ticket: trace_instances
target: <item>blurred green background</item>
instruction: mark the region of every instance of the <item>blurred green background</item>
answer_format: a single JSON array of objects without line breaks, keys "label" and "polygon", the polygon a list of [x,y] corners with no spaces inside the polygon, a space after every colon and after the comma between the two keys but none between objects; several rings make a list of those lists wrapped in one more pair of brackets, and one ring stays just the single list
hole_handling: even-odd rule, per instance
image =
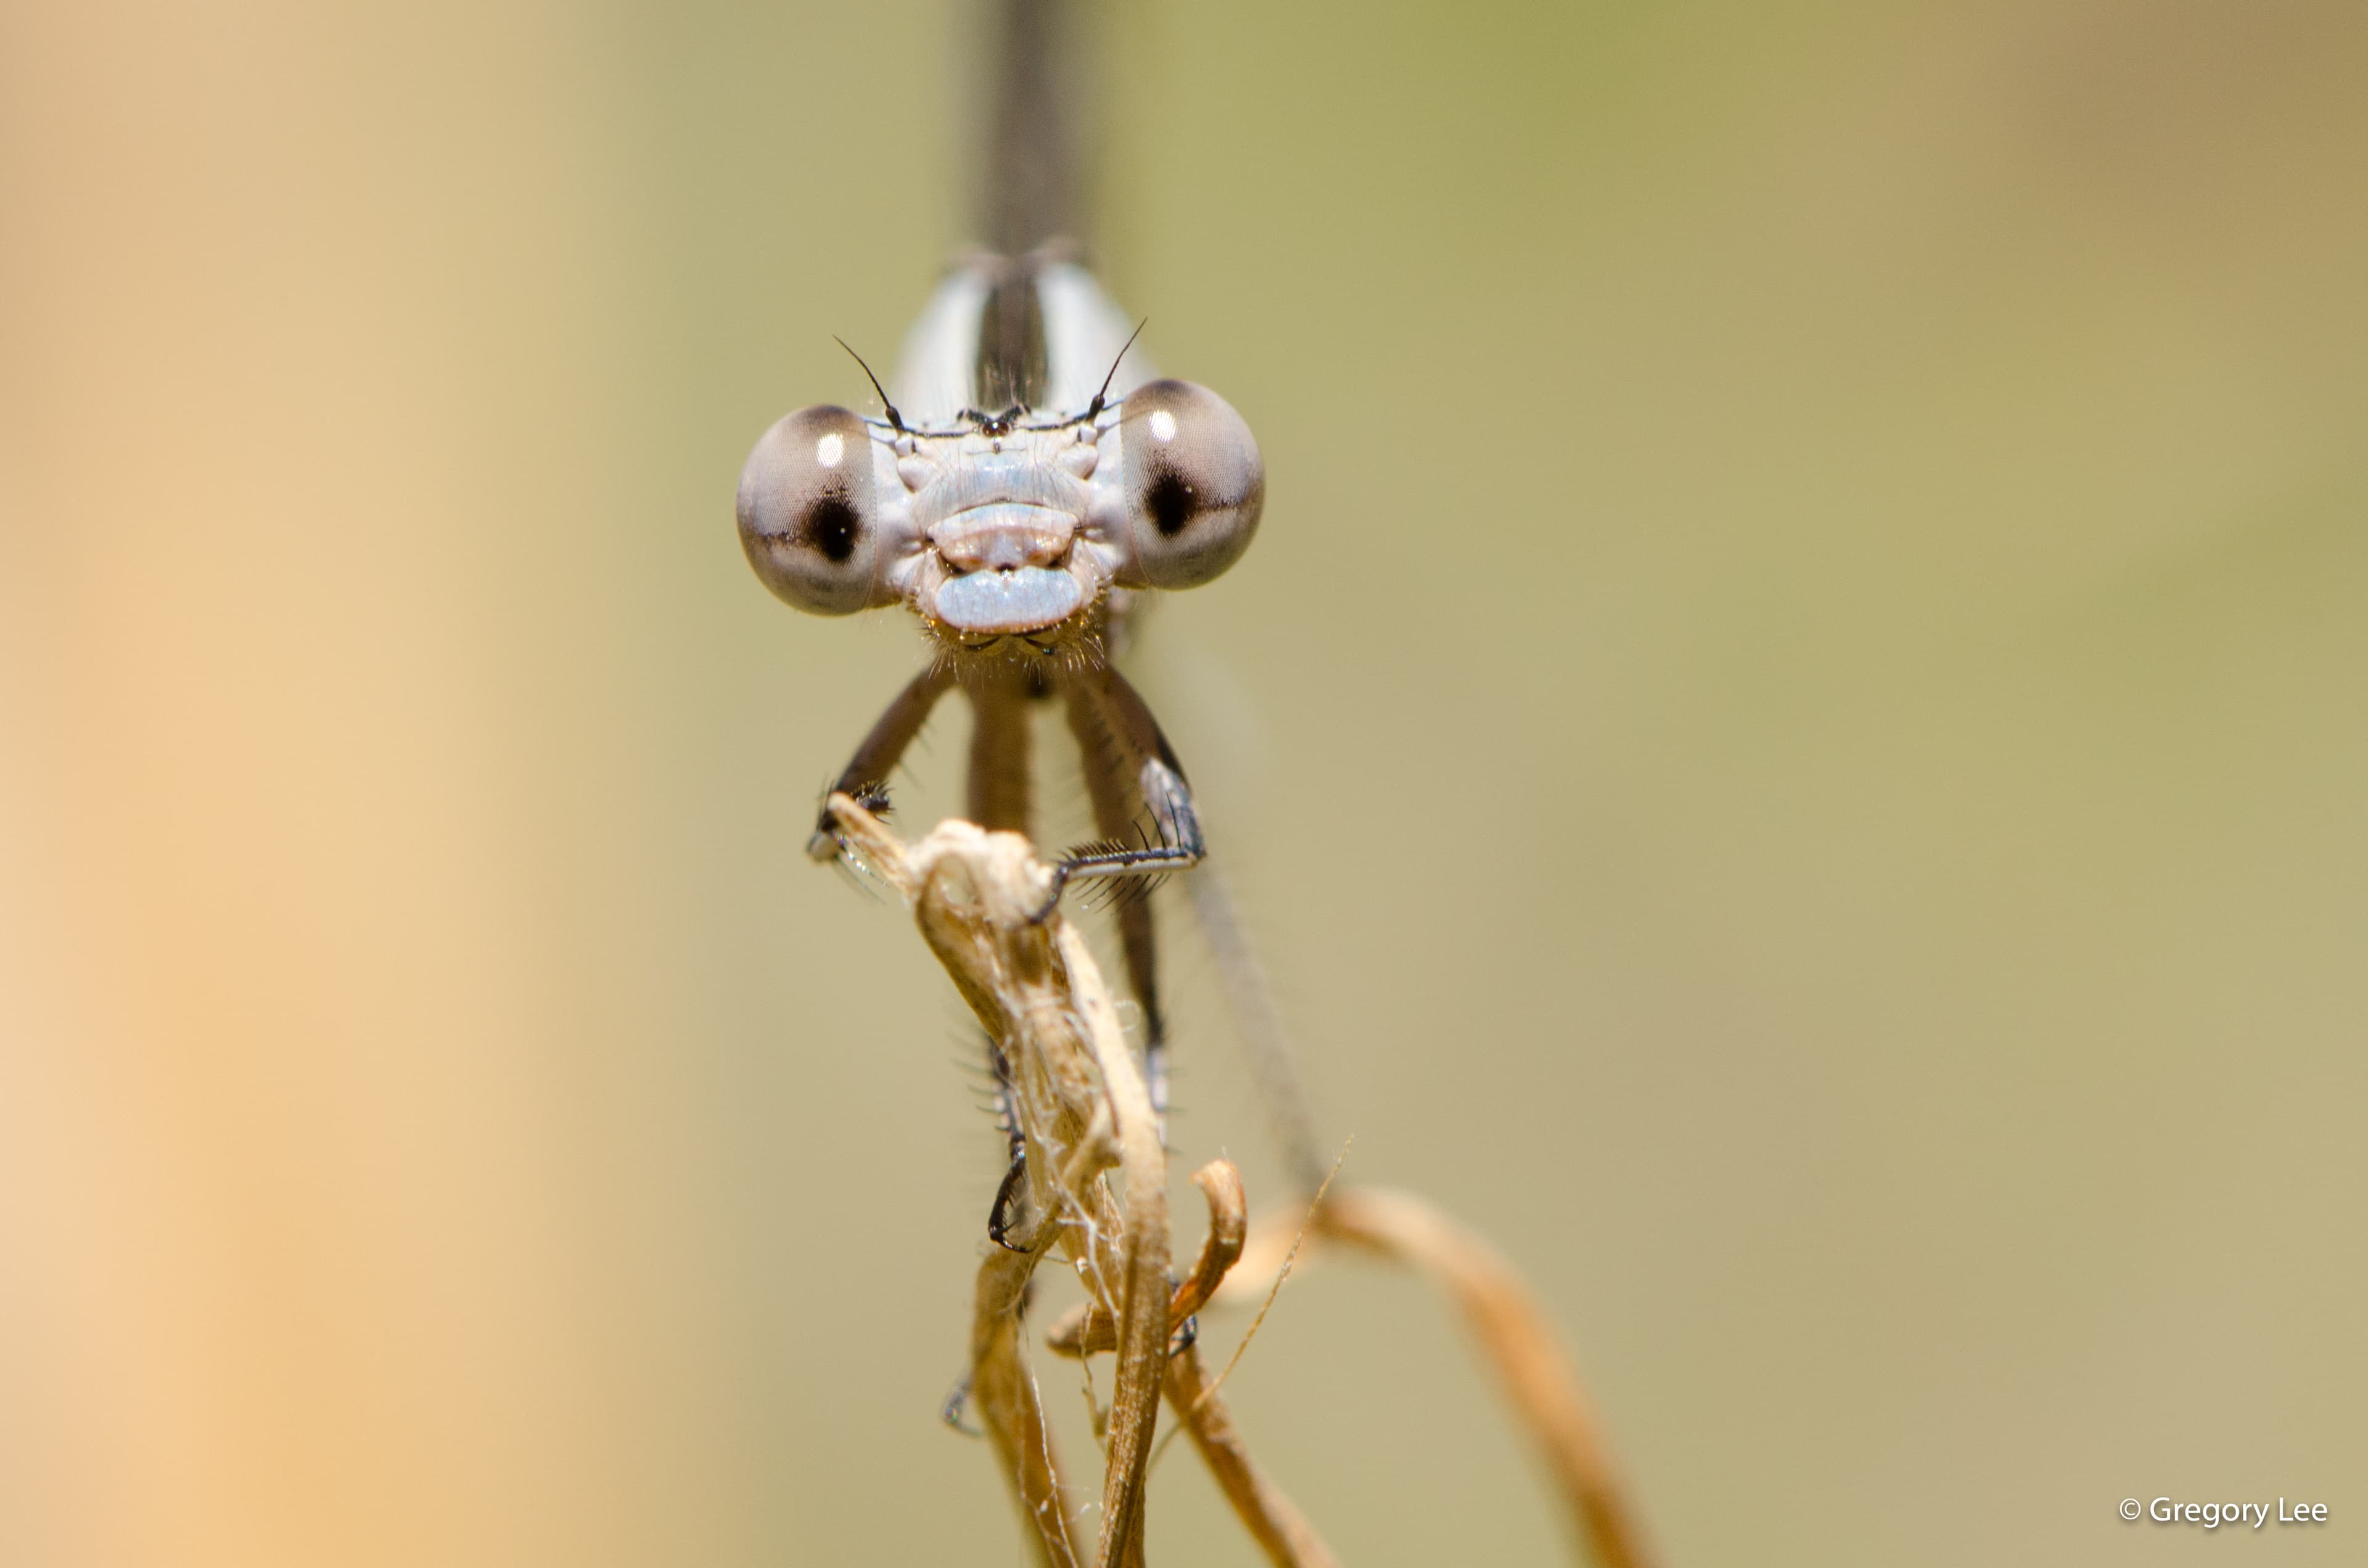
[{"label": "blurred green background", "polygon": [[[2333,1522],[2265,1545],[2283,1562],[2357,1560],[2362,1520],[2368,891],[2368,10],[2355,2],[1149,6],[1112,11],[1099,256],[1164,367],[1222,389],[1260,434],[1271,483],[1260,543],[1225,582],[1160,608],[1131,665],[1192,771],[1354,1176],[1418,1187],[1477,1223],[1528,1268],[1584,1365],[1653,1531],[1675,1563],[2159,1563],[2230,1546],[2114,1517],[2123,1496],[2326,1500]],[[10,1564],[615,1564],[1019,1561],[987,1454],[938,1426],[998,1163],[957,1004],[899,916],[803,860],[814,795],[918,656],[908,625],[807,621],[766,597],[738,557],[729,497],[750,439],[787,407],[863,392],[831,333],[884,358],[962,234],[963,38],[942,6],[50,4],[0,12],[0,1551]],[[1294,1282],[1230,1387],[1248,1437],[1350,1563],[1557,1561],[1560,1524],[1439,1306],[1415,1285],[1342,1261]],[[1202,958],[1180,942],[1178,1152],[1243,1153],[1256,1199],[1281,1192]],[[1153,1498],[1158,1559],[1254,1562],[1182,1449]],[[962,721],[948,716],[904,801],[915,824],[951,805]]]}]

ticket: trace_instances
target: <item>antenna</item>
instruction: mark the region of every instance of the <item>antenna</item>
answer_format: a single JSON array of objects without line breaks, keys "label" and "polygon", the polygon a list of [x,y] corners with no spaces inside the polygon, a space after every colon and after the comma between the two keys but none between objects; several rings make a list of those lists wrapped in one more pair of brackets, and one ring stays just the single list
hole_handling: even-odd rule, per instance
[{"label": "antenna", "polygon": [[[841,338],[834,335],[834,340],[854,358],[874,388],[882,402],[893,429],[900,435],[907,433],[899,412],[889,399],[878,380],[860,355]],[[1099,410],[1099,399],[1097,399],[1097,413]]]},{"label": "antenna", "polygon": [[1081,417],[1081,422],[1093,420],[1103,411],[1107,393],[1119,366],[1147,324],[1147,316],[1140,321],[1113,362],[1099,391],[1096,393],[1087,410]]}]

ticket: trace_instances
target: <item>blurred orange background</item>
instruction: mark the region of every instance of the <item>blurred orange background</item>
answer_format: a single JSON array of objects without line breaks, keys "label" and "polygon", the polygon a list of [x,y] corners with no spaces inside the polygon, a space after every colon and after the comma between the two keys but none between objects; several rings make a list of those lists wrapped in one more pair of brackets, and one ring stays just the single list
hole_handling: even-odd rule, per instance
[{"label": "blurred orange background", "polygon": [[[1260,432],[1271,484],[1260,544],[1227,581],[1161,608],[1133,666],[1195,776],[1356,1176],[1420,1187],[1477,1222],[1529,1268],[1582,1362],[1672,1562],[2168,1562],[2222,1543],[2114,1517],[2123,1495],[2325,1500],[2333,1522],[2279,1540],[2280,1562],[2348,1561],[2362,1523],[2368,925],[2368,11],[2354,3],[1675,5],[1116,8],[1109,18],[1100,259],[1165,368],[1219,387]],[[15,4],[0,21],[0,1561],[15,1565],[545,1564],[1019,1560],[987,1455],[937,1426],[998,1162],[952,997],[897,915],[803,862],[813,797],[919,655],[907,626],[806,622],[767,598],[738,558],[729,499],[748,441],[791,405],[862,397],[832,332],[884,358],[961,233],[964,35],[942,7],[155,5]],[[1555,1560],[1559,1523],[1433,1301],[1345,1262],[1296,1280],[1230,1386],[1249,1437],[1350,1562]],[[1281,1194],[1206,970],[1182,949],[1179,1155],[1244,1154],[1257,1197]],[[1153,1498],[1158,1556],[1254,1561],[1180,1450]],[[961,721],[945,720],[904,804],[917,824],[951,807]]]}]

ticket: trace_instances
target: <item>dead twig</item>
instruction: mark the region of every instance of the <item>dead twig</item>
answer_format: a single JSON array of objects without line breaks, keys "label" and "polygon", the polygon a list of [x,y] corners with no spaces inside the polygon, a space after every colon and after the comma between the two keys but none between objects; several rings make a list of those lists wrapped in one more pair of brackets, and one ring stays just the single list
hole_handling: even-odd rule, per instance
[{"label": "dead twig", "polygon": [[[1073,994],[1088,1025],[1087,1037],[1114,1121],[1119,1163],[1125,1185],[1125,1203],[1113,1257],[1089,1256],[1105,1304],[1117,1317],[1117,1372],[1106,1431],[1107,1463],[1099,1562],[1134,1568],[1144,1561],[1145,1494],[1167,1353],[1169,1243],[1165,1191],[1165,1154],[1147,1088],[1124,1041],[1111,1000],[1078,933],[1064,924],[1057,932],[1061,956],[1074,983]],[[1109,1301],[1112,1273],[1116,1278],[1116,1301]]]},{"label": "dead twig", "polygon": [[1214,1398],[1217,1389],[1230,1377],[1258,1334],[1289,1278],[1309,1228],[1315,1222],[1325,1198],[1349,1152],[1345,1143],[1340,1153],[1314,1192],[1299,1228],[1295,1233],[1252,1320],[1222,1370],[1199,1396],[1202,1402]]},{"label": "dead twig", "polygon": [[1426,1200],[1400,1190],[1349,1187],[1318,1206],[1316,1226],[1322,1235],[1361,1246],[1424,1273],[1448,1291],[1492,1365],[1518,1415],[1539,1446],[1579,1533],[1603,1568],[1649,1568],[1655,1561],[1614,1471],[1574,1369],[1520,1275],[1486,1242]]},{"label": "dead twig", "polygon": [[[1217,1391],[1241,1353],[1212,1381],[1191,1344],[1170,1354],[1171,1334],[1214,1297],[1247,1294],[1244,1275],[1273,1273],[1269,1308],[1304,1235],[1357,1244],[1429,1274],[1455,1300],[1562,1488],[1581,1534],[1605,1568],[1650,1568],[1652,1560],[1615,1478],[1574,1371],[1519,1275],[1486,1244],[1419,1198],[1373,1187],[1330,1193],[1326,1176],[1284,1251],[1281,1231],[1247,1240],[1247,1202],[1235,1167],[1218,1160],[1194,1176],[1210,1206],[1210,1232],[1190,1276],[1170,1289],[1165,1156],[1150,1096],[1091,953],[1057,911],[1041,919],[1052,876],[1025,838],[953,820],[907,846],[855,800],[833,794],[830,810],[868,868],[905,899],[927,941],[1001,1051],[1026,1161],[1026,1245],[987,1256],[979,1267],[972,1336],[972,1396],[1024,1522],[1039,1568],[1082,1568],[1045,1414],[1026,1358],[1020,1324],[1034,1268],[1055,1252],[1076,1271],[1087,1301],[1052,1331],[1051,1347],[1066,1356],[1115,1352],[1117,1376],[1102,1428],[1105,1468],[1094,1568],[1137,1568],[1144,1562],[1145,1497],[1163,1392],[1245,1525],[1277,1568],[1334,1568],[1335,1560],[1305,1519],[1253,1462]],[[1237,1268],[1246,1248],[1268,1258],[1255,1269]]]},{"label": "dead twig", "polygon": [[1050,1427],[1024,1355],[1019,1311],[1036,1256],[997,1249],[980,1262],[972,1333],[970,1398],[1015,1495],[1039,1568],[1078,1568],[1078,1559],[1063,1504]]},{"label": "dead twig", "polygon": [[1254,1461],[1214,1384],[1208,1381],[1196,1345],[1184,1347],[1167,1363],[1167,1388],[1168,1402],[1238,1517],[1276,1568],[1337,1568],[1337,1560],[1303,1514]]},{"label": "dead twig", "polygon": [[[1256,1464],[1201,1359],[1196,1343],[1171,1351],[1165,1381],[1168,1402],[1241,1521],[1277,1568],[1337,1568],[1337,1560],[1297,1507]],[[1169,1306],[1171,1334],[1212,1298],[1240,1255],[1247,1230],[1247,1199],[1237,1168],[1222,1158],[1203,1166],[1192,1177],[1207,1199],[1211,1225],[1192,1273],[1174,1289]],[[1047,1334],[1047,1346],[1063,1355],[1082,1356],[1114,1344],[1113,1325],[1089,1302],[1066,1316]],[[1173,1434],[1158,1449],[1163,1453]]]},{"label": "dead twig", "polygon": [[[1171,1334],[1211,1299],[1240,1255],[1247,1233],[1247,1200],[1238,1170],[1229,1160],[1219,1159],[1201,1167],[1192,1177],[1209,1201],[1211,1225],[1191,1274],[1174,1288],[1167,1309]],[[1045,1345],[1056,1354],[1075,1358],[1111,1350],[1117,1343],[1114,1323],[1096,1303],[1081,1303],[1046,1332]]]},{"label": "dead twig", "polygon": [[1025,838],[952,820],[908,846],[854,799],[837,793],[829,801],[837,823],[869,866],[906,900],[927,941],[1005,1056],[1027,1158],[1028,1205],[1037,1228],[1025,1252],[988,1258],[981,1267],[973,1333],[973,1392],[1042,1563],[1066,1568],[1078,1560],[1062,1506],[1059,1471],[1019,1339],[1019,1318],[1034,1266],[1055,1248],[1071,1264],[1092,1303],[1109,1317],[1119,1364],[1105,1430],[1105,1474],[1096,1568],[1133,1568],[1143,1562],[1144,1497],[1167,1358],[1169,1239],[1164,1186],[1165,1158],[1148,1092],[1121,1032],[1109,991],[1082,940],[1057,913],[1038,920],[1051,876]]}]

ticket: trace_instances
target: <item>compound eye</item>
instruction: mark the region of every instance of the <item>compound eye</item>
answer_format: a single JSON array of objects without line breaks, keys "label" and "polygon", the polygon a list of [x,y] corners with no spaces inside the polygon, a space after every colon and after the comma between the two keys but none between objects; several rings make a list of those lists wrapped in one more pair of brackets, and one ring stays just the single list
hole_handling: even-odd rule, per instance
[{"label": "compound eye", "polygon": [[869,433],[860,416],[843,407],[826,405],[805,408],[785,416],[760,437],[743,469],[735,510],[745,553],[758,576],[775,595],[803,611],[829,615],[851,613],[882,601],[877,585],[881,532],[874,494],[873,451]]},{"label": "compound eye", "polygon": [[1118,579],[1128,585],[1174,589],[1197,586],[1221,574],[1247,550],[1256,530],[1263,502],[1263,466],[1257,444],[1243,418],[1219,395],[1194,383],[1163,379],[1127,392],[1119,428],[1126,506],[1129,560]]}]

